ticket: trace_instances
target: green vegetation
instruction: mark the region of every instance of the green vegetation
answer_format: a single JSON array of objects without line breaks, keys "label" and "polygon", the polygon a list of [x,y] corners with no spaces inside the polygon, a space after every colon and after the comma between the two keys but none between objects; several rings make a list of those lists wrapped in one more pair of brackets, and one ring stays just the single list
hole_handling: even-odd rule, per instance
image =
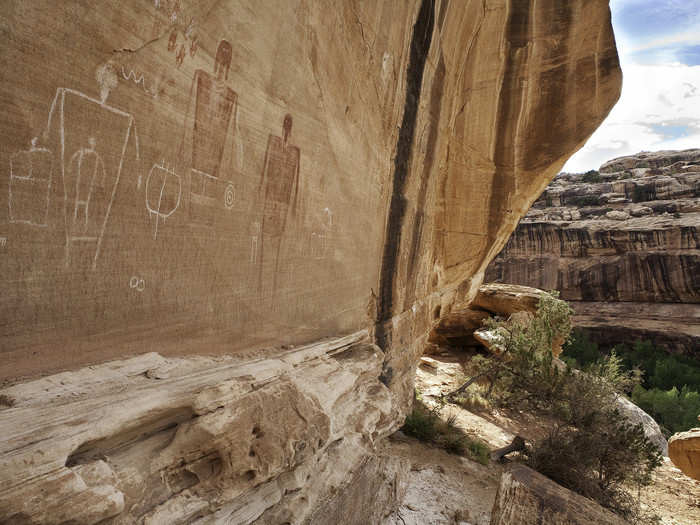
[{"label": "green vegetation", "polygon": [[602,178],[597,170],[590,170],[584,174],[581,180],[584,182],[589,183],[597,183],[602,181]]},{"label": "green vegetation", "polygon": [[444,421],[439,417],[444,406],[443,402],[430,409],[415,396],[412,411],[407,417],[402,428],[403,432],[424,442],[431,443],[454,454],[468,457],[482,464],[487,464],[489,460],[489,449],[485,444],[467,435],[455,425],[456,421],[453,416]]},{"label": "green vegetation", "polygon": [[[669,354],[663,349],[656,347],[649,341],[637,341],[631,345],[617,345],[611,351],[620,356],[623,369],[632,372],[636,371],[641,377],[641,383],[627,391],[634,403],[651,415],[659,424],[666,435],[687,430],[697,425],[697,417],[700,412],[700,363],[689,357]],[[564,348],[564,360],[573,367],[584,368],[604,359],[605,352],[584,333],[577,331]]]},{"label": "green vegetation", "polygon": [[632,398],[637,405],[657,420],[667,437],[674,433],[684,431],[697,426],[697,417],[700,412],[700,393],[684,386],[679,390],[675,387],[665,391],[657,388],[647,390],[638,385],[633,391]]},{"label": "green vegetation", "polygon": [[520,458],[533,468],[566,487],[596,501],[635,523],[654,523],[655,516],[644,515],[633,494],[640,488],[651,483],[651,474],[661,463],[660,451],[646,437],[641,425],[631,425],[618,411],[616,397],[623,391],[631,391],[639,381],[638,375],[625,369],[621,358],[614,354],[591,363],[584,372],[556,364],[552,354],[552,346],[568,339],[571,329],[571,308],[553,292],[541,296],[536,315],[530,321],[512,322],[493,319],[488,325],[502,351],[496,356],[474,358],[476,374],[448,397],[449,399],[464,395],[477,380],[489,383],[487,395],[496,403],[515,409],[528,408],[548,417],[553,423],[547,436],[522,452]]},{"label": "green vegetation", "polygon": [[618,174],[617,180],[622,180],[629,179],[633,177],[633,174],[629,171],[625,170],[624,172],[619,175]]}]

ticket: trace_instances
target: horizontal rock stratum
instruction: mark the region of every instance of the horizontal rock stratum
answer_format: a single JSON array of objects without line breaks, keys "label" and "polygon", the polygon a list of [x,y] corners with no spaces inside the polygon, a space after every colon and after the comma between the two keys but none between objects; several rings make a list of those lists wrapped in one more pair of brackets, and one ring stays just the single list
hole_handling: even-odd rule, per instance
[{"label": "horizontal rock stratum", "polygon": [[434,322],[472,300],[487,265],[540,192],[606,116],[619,94],[621,78],[607,0],[424,0],[360,2],[341,0],[128,0],[117,2],[8,0],[0,15],[5,43],[0,49],[4,81],[0,87],[0,286],[0,378],[6,387],[0,392],[0,522],[70,523],[371,523],[388,510],[400,492],[402,465],[375,453],[374,444],[400,425],[410,400],[414,369]]},{"label": "horizontal rock stratum", "polygon": [[562,298],[571,301],[576,313],[576,325],[591,329],[592,336],[599,342],[610,345],[642,338],[678,351],[696,353],[700,343],[700,149],[639,154],[611,160],[595,171],[584,174],[562,174],[549,186],[520,223],[504,249],[487,269],[487,279],[560,291]]}]

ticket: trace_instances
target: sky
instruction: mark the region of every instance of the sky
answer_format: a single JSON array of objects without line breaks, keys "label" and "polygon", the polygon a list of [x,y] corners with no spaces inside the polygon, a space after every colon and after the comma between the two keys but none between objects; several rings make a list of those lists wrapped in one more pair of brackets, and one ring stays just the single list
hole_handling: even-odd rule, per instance
[{"label": "sky", "polygon": [[582,149],[569,160],[562,170],[568,172],[582,172],[598,168],[606,161],[616,157],[647,151],[700,148],[700,0],[610,0],[613,23],[623,75],[623,85],[620,99],[607,118]]}]

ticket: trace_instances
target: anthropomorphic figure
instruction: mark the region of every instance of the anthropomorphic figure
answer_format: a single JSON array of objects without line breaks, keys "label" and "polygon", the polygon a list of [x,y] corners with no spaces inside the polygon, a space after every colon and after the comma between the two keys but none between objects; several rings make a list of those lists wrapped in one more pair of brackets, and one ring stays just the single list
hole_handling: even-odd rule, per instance
[{"label": "anthropomorphic figure", "polygon": [[82,148],[75,152],[70,160],[67,174],[71,179],[75,189],[73,201],[70,234],[74,237],[82,236],[88,234],[89,221],[95,222],[96,218],[90,216],[90,202],[96,190],[104,188],[106,181],[106,173],[103,160],[96,150],[96,142],[94,137],[89,137],[87,148]]},{"label": "anthropomorphic figure", "polygon": [[271,283],[273,292],[276,288],[279,269],[279,258],[282,239],[289,219],[295,217],[299,195],[299,183],[300,149],[290,143],[292,124],[292,115],[286,115],[283,124],[283,137],[269,135],[263,173],[259,188],[260,198],[262,202],[261,241],[260,245],[261,255],[259,259],[259,285],[262,290],[265,283]]},{"label": "anthropomorphic figure", "polygon": [[16,152],[10,158],[9,209],[10,222],[28,224],[34,226],[47,227],[48,214],[53,172],[53,154],[49,149],[37,146],[38,138],[32,138],[30,150]]},{"label": "anthropomorphic figure", "polygon": [[224,191],[221,190],[221,182],[230,180],[232,176],[233,142],[237,98],[237,94],[226,85],[232,58],[232,46],[223,39],[219,44],[215,60],[213,75],[201,70],[196,70],[192,85],[190,100],[181,150],[181,161],[190,171],[190,222],[213,226],[216,209],[225,202]]},{"label": "anthropomorphic figure", "polygon": [[63,204],[65,235],[65,267],[83,268],[90,259],[92,270],[96,269],[105,236],[108,228],[112,206],[120,186],[120,180],[123,174],[135,183],[140,175],[140,161],[139,146],[134,117],[130,114],[107,103],[110,93],[119,83],[113,64],[105,63],[96,70],[96,78],[99,88],[99,99],[69,88],[58,88],[50,109],[48,123],[41,139],[57,154],[55,164],[60,172],[65,200]]}]

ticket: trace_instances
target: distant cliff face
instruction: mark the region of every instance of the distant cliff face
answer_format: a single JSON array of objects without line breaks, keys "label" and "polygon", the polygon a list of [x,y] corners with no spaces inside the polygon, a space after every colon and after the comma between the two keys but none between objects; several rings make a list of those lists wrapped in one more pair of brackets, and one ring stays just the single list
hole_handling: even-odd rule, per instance
[{"label": "distant cliff face", "polygon": [[647,337],[676,348],[689,350],[700,341],[700,156],[700,149],[678,152],[645,153],[613,160],[603,165],[600,170],[578,175],[562,174],[550,185],[521,222],[506,246],[489,268],[486,279],[559,290],[565,299],[574,301],[580,324],[599,328],[597,337],[607,342],[618,342],[630,337]]},{"label": "distant cliff face", "polygon": [[[374,444],[399,426],[410,402],[415,367],[431,326],[457,302],[468,302],[519,219],[573,151],[589,137],[618,98],[621,78],[607,0],[379,0],[365,3],[348,0],[128,0],[117,2],[10,0],[2,3],[0,64],[7,75],[0,87],[0,347],[0,379],[14,384],[0,393],[3,439],[0,450],[0,522],[143,523],[376,523],[397,493],[400,473],[375,453]],[[21,378],[63,371],[67,372],[23,384]],[[29,496],[45,493],[56,496],[39,504]]]}]

